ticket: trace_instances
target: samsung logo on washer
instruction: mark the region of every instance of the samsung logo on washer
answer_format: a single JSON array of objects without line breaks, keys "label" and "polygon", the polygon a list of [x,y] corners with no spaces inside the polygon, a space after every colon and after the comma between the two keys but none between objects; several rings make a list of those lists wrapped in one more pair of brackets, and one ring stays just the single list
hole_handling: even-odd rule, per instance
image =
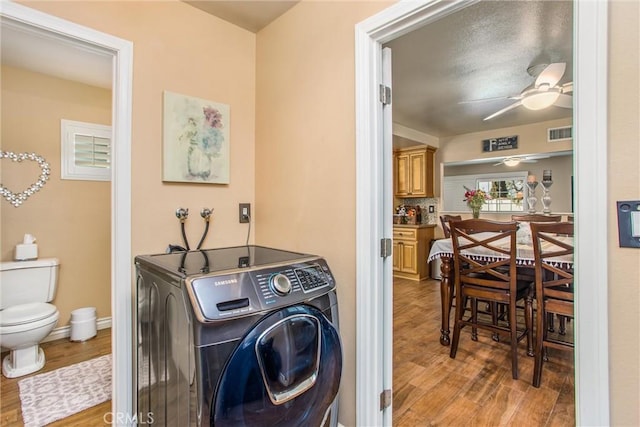
[{"label": "samsung logo on washer", "polygon": [[233,284],[237,284],[238,282],[239,281],[235,278],[230,278],[228,279],[222,280],[218,280],[214,281],[214,286],[220,286]]}]

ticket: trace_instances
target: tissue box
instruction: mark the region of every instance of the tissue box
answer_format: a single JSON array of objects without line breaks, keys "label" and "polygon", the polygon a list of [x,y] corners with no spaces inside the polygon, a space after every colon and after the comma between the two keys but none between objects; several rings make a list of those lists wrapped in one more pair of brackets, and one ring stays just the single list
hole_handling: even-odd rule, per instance
[{"label": "tissue box", "polygon": [[37,244],[17,244],[15,248],[15,254],[14,258],[18,261],[23,260],[28,260],[37,259],[38,255],[38,251]]}]

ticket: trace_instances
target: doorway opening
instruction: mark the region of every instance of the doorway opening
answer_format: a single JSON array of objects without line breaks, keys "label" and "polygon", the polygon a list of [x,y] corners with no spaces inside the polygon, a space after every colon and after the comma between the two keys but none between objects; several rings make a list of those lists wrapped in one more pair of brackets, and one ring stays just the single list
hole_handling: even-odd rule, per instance
[{"label": "doorway opening", "polygon": [[[394,5],[356,26],[356,54],[357,216],[357,297],[358,303],[357,332],[358,360],[357,384],[358,420],[366,424],[377,425],[391,425],[391,410],[379,411],[380,393],[390,387],[388,367],[390,356],[390,337],[384,335],[384,326],[391,318],[390,302],[380,297],[391,284],[391,259],[381,257],[377,250],[383,241],[391,237],[391,210],[385,199],[390,200],[391,185],[383,172],[390,170],[384,164],[386,138],[390,138],[391,124],[384,121],[383,105],[376,103],[383,66],[380,62],[382,44],[468,6],[469,2],[449,2],[445,4],[430,2],[417,3]],[[574,2],[575,39],[574,80],[576,87],[592,87],[593,91],[582,93],[575,101],[573,121],[575,128],[574,140],[578,141],[574,159],[576,175],[576,211],[575,228],[580,237],[576,247],[576,274],[583,288],[576,293],[577,322],[587,321],[601,326],[587,334],[585,328],[576,332],[576,423],[607,424],[609,419],[607,321],[607,265],[607,247],[597,242],[607,241],[606,227],[600,227],[596,234],[582,235],[579,230],[589,224],[606,224],[606,201],[598,201],[596,206],[588,200],[595,188],[606,193],[606,120],[606,51],[607,29],[606,8],[592,3]]]},{"label": "doorway opening", "polygon": [[112,372],[112,410],[114,414],[133,414],[132,381],[132,309],[131,292],[132,276],[131,253],[131,170],[130,160],[131,140],[132,70],[133,47],[131,42],[64,20],[12,2],[3,2],[0,12],[3,21],[12,22],[39,33],[48,41],[56,40],[78,45],[106,53],[112,56],[112,133],[113,149],[112,153],[111,202],[111,298],[113,371]]}]

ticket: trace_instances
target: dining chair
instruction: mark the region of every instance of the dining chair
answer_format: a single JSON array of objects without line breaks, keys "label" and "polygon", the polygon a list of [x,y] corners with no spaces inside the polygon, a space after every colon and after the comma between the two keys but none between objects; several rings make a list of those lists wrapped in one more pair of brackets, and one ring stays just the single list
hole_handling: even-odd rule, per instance
[{"label": "dining chair", "polygon": [[521,215],[512,215],[511,218],[513,221],[524,222],[559,222],[563,219],[561,215],[555,215],[533,214],[525,214]]},{"label": "dining chair", "polygon": [[[517,347],[519,340],[526,336],[531,341],[532,297],[533,282],[517,280],[516,254],[516,240],[517,222],[501,222],[479,219],[450,221],[454,258],[454,272],[456,305],[453,337],[451,342],[450,357],[455,359],[458,348],[462,327],[471,326],[471,339],[477,341],[477,328],[493,332],[491,336],[501,333],[508,335],[511,349],[512,375],[514,379],[518,379]],[[516,317],[517,301],[525,300],[525,328],[518,331]],[[478,301],[488,303],[490,307],[490,316],[478,316]],[[498,318],[498,305],[505,306],[506,314],[502,320]],[[467,302],[470,302],[470,315],[465,318]]]},{"label": "dining chair", "polygon": [[445,239],[446,238],[450,238],[451,236],[449,224],[450,219],[451,220],[460,220],[463,218],[459,215],[442,215],[439,217],[443,230]]},{"label": "dining chair", "polygon": [[573,350],[574,345],[572,340],[563,340],[550,335],[546,323],[554,314],[566,318],[574,318],[574,291],[573,268],[562,262],[557,257],[573,256],[573,242],[566,242],[566,236],[573,237],[573,224],[569,222],[560,222],[558,223],[531,223],[531,229],[533,238],[536,300],[535,355],[533,382],[534,387],[540,387],[542,372],[543,359],[547,348],[554,348],[564,350]]}]

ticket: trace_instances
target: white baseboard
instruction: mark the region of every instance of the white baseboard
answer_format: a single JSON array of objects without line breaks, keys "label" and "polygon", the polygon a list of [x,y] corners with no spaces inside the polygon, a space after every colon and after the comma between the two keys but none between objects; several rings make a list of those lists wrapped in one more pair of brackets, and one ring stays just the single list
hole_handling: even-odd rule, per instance
[{"label": "white baseboard", "polygon": [[[70,325],[56,328],[41,342],[47,342],[60,339],[67,338],[71,337],[71,329]],[[97,330],[100,330],[110,328],[112,323],[111,317],[106,317],[97,319]]]}]

